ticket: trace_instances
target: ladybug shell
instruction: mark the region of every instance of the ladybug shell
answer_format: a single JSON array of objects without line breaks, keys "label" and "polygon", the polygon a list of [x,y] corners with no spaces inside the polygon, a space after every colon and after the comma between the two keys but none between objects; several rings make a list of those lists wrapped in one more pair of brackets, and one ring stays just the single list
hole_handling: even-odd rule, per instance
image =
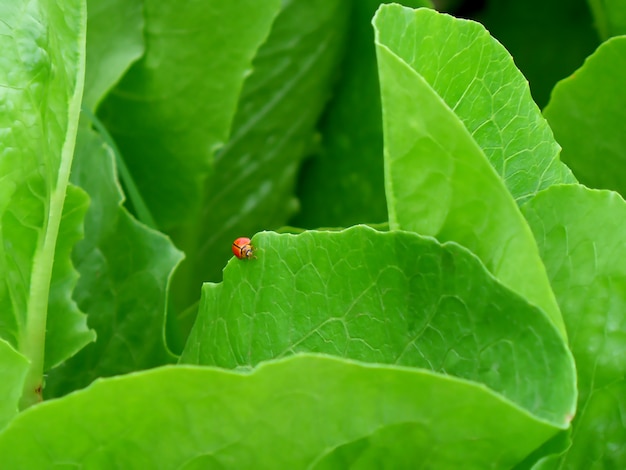
[{"label": "ladybug shell", "polygon": [[248,259],[253,257],[253,248],[251,244],[251,240],[246,237],[240,237],[235,240],[232,245],[232,249],[233,253],[237,258],[242,259]]}]

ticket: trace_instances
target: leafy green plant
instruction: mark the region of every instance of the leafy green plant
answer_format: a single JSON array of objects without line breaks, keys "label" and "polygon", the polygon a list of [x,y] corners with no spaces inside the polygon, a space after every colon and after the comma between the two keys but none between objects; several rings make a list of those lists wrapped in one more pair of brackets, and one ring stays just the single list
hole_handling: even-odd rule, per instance
[{"label": "leafy green plant", "polygon": [[[623,121],[626,48],[620,4],[591,2],[603,42],[576,72],[556,85],[543,115],[509,52],[479,23],[440,13],[422,0],[384,6],[377,1],[310,0],[201,2],[42,0],[0,5],[2,56],[0,67],[0,371],[0,454],[5,468],[43,468],[66,465],[94,468],[623,468],[626,464],[626,431],[622,417],[626,392],[626,252],[621,236],[626,228]],[[253,259],[229,258],[231,240],[252,233]],[[477,17],[490,24],[498,12],[493,5]]]}]

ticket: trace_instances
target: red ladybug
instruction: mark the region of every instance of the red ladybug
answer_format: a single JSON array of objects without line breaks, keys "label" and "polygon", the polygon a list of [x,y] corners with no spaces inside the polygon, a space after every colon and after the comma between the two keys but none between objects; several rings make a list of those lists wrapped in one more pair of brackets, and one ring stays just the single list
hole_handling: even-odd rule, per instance
[{"label": "red ladybug", "polygon": [[254,249],[249,238],[245,237],[240,237],[235,240],[232,245],[232,249],[233,253],[237,258],[242,259],[249,259],[254,257]]}]

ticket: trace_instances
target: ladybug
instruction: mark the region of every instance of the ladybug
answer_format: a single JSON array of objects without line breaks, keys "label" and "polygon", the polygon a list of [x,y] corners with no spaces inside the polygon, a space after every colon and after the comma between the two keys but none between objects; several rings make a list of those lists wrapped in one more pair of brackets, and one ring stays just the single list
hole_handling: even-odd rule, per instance
[{"label": "ladybug", "polygon": [[233,253],[237,258],[242,259],[249,259],[254,257],[254,249],[249,238],[245,237],[240,237],[235,240],[232,245],[232,249]]}]

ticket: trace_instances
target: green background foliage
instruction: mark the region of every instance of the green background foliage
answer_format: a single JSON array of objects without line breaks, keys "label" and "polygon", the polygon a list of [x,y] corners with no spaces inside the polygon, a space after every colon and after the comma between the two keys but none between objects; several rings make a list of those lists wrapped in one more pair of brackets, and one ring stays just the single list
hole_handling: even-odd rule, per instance
[{"label": "green background foliage", "polygon": [[[532,0],[522,3],[509,0],[488,0],[486,8],[475,15],[476,19],[486,26],[492,35],[502,42],[514,58],[516,63],[530,82],[534,99],[542,108],[548,102],[552,89],[556,82],[570,75],[600,43],[596,28],[602,29],[598,15],[593,19],[589,4],[602,3],[597,9],[598,13],[604,12],[611,2],[590,0],[556,0],[548,2],[540,0]],[[607,13],[610,18],[615,18],[615,12]]]},{"label": "green background foliage", "polygon": [[550,101],[544,113],[563,148],[562,158],[571,167],[582,183],[591,187],[610,189],[620,192],[623,196],[626,192],[626,178],[623,171],[626,155],[623,150],[626,146],[626,136],[620,123],[626,119],[626,110],[623,104],[626,99],[626,91],[623,85],[626,79],[626,37],[622,36],[609,39],[598,48],[572,76],[557,84]]},{"label": "green background foliage", "polygon": [[[0,455],[6,468],[46,468],[56,466],[147,468],[625,468],[626,291],[622,239],[626,229],[623,132],[626,8],[618,2],[533,2],[522,6],[506,2],[415,1],[381,6],[379,1],[300,0],[155,2],[20,0],[0,5],[0,195]],[[243,261],[232,256],[230,242],[241,235],[251,237],[255,256]]]},{"label": "green background foliage", "polygon": [[[253,1],[217,4],[210,8],[200,1],[187,2],[183,7],[174,3],[144,1],[144,20],[145,54],[135,63],[101,105],[100,113],[124,155],[130,170],[159,227],[169,230],[191,224],[200,208],[203,184],[210,170],[213,151],[224,143],[247,68],[257,47],[267,34],[279,0],[261,3]],[[206,60],[207,51],[224,51]],[[221,48],[227,42],[231,48]]]}]

